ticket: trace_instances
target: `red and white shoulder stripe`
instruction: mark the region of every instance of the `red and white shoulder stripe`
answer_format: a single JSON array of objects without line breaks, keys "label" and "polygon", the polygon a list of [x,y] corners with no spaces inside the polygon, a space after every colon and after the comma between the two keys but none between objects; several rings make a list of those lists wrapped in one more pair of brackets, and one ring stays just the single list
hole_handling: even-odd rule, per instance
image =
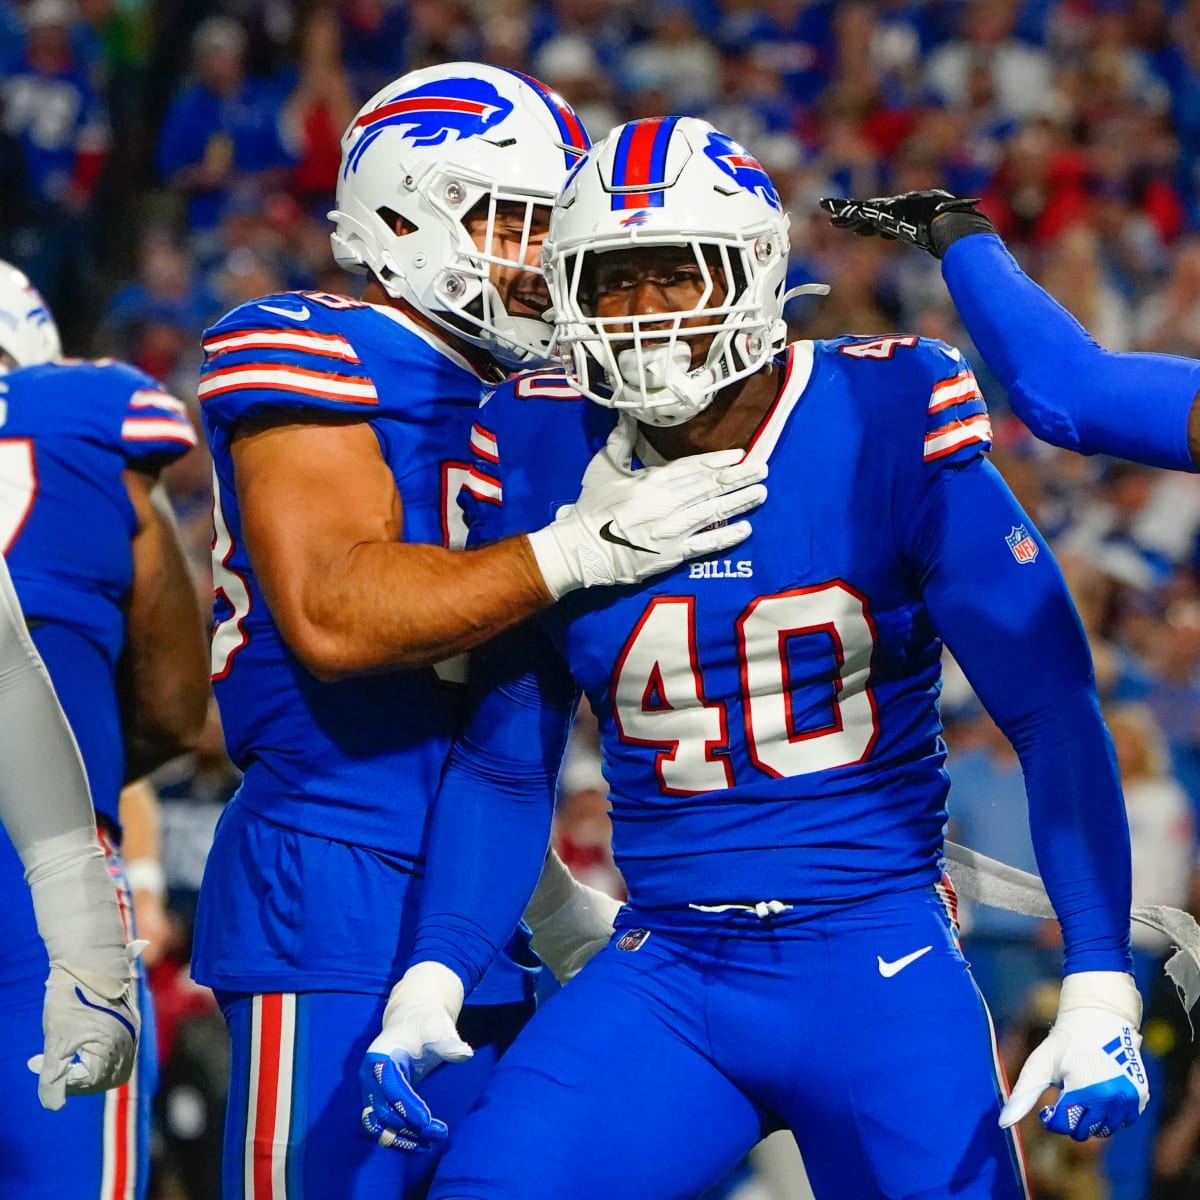
[{"label": "red and white shoulder stripe", "polygon": [[128,402],[128,413],[121,422],[121,438],[130,442],[164,441],[190,448],[196,444],[197,439],[185,405],[173,396],[159,389],[145,388],[132,393]]},{"label": "red and white shoulder stripe", "polygon": [[210,359],[233,352],[260,351],[295,351],[339,360],[353,364],[360,364],[360,359],[349,342],[341,335],[302,330],[259,329],[218,333],[204,339],[202,344],[206,356]]},{"label": "red and white shoulder stripe", "polygon": [[992,431],[984,400],[974,375],[969,369],[964,369],[956,375],[933,386],[928,403],[928,425],[924,440],[924,462],[940,460],[960,450],[973,445],[990,447],[992,439]]},{"label": "red and white shoulder stripe", "polygon": [[253,389],[283,392],[377,406],[379,402],[376,387],[368,377],[314,370],[283,363],[249,363],[206,371],[199,382],[198,395],[201,401],[232,391]]},{"label": "red and white shoulder stripe", "polygon": [[983,404],[983,397],[973,372],[967,368],[956,376],[940,382],[933,387],[929,401],[928,412],[932,415],[967,401],[976,400]]}]

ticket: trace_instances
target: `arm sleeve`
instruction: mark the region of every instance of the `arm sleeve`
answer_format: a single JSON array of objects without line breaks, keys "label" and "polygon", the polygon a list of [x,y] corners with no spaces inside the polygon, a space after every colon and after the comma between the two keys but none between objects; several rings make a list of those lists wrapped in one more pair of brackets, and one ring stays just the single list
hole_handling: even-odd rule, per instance
[{"label": "arm sleeve", "polygon": [[[997,472],[981,458],[964,467],[943,471],[931,484],[913,518],[909,546],[930,616],[987,710],[1012,743],[1020,759],[1027,793],[1030,830],[1039,867],[1063,931],[1066,974],[1087,970],[1130,971],[1131,866],[1128,827],[1112,744],[1101,716],[1088,643],[1057,563]],[[1016,549],[1009,547],[1013,529],[1026,534]]]},{"label": "arm sleeve", "polygon": [[538,882],[549,838],[557,775],[578,696],[563,664],[536,625],[527,624],[489,644],[473,657],[470,675],[470,711],[466,726],[455,743],[432,815],[419,925],[410,962],[435,961],[459,974],[468,995],[516,928]]},{"label": "arm sleeve", "polygon": [[0,557],[0,819],[21,859],[31,894],[38,928],[51,962],[64,962],[117,979],[128,977],[124,930],[116,896],[96,834],[95,818],[84,768],[75,740],[41,660],[27,632],[6,565]]},{"label": "arm sleeve", "polygon": [[1196,470],[1188,447],[1188,422],[1200,385],[1200,361],[1162,354],[1110,352],[1099,346],[1069,313],[1024,273],[996,235],[982,233],[959,239],[946,250],[942,273],[964,324],[980,353],[1008,391],[1012,408],[1036,435],[1049,443],[1085,454],[1103,453],[1152,466],[1183,470]]},{"label": "arm sleeve", "polygon": [[28,635],[6,565],[0,565],[0,819],[27,868],[27,853],[38,843],[82,828],[94,834],[95,818],[88,786],[78,749],[44,666]]}]

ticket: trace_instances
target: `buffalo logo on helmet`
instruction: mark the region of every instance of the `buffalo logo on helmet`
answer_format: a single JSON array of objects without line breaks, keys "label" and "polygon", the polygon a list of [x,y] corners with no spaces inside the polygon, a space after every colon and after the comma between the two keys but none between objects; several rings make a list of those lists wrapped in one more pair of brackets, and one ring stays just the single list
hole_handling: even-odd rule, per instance
[{"label": "buffalo logo on helmet", "polygon": [[758,195],[774,209],[781,212],[782,206],[778,193],[761,164],[741,146],[726,135],[709,132],[704,152],[717,166],[745,190]]},{"label": "buffalo logo on helmet", "polygon": [[458,140],[483,134],[509,116],[514,105],[492,85],[484,80],[465,77],[437,81],[404,91],[358,117],[352,128],[362,133],[348,157],[345,169],[346,173],[356,170],[362,155],[385,129],[401,128],[414,146],[425,147],[443,144],[448,139]]}]

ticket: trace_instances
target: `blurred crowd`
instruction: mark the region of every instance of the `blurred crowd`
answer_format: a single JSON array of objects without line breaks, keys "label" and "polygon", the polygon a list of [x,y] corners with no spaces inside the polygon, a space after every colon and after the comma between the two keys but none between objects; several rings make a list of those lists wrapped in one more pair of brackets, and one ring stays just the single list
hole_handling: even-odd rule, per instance
[{"label": "blurred crowd", "polygon": [[[595,138],[623,120],[669,112],[699,114],[742,141],[773,175],[792,219],[792,283],[828,282],[830,296],[797,300],[788,313],[796,337],[903,330],[946,339],[973,355],[931,258],[832,231],[814,205],[820,195],[874,195],[935,186],[978,197],[1020,262],[1107,347],[1200,356],[1200,0],[654,0],[224,0],[0,0],[0,256],[23,267],[52,303],[70,354],[116,356],[142,366],[193,407],[201,330],[236,303],[282,288],[348,289],[330,256],[325,215],[333,206],[341,130],[364,100],[401,72],[441,60],[479,59],[527,71],[556,87],[577,107]],[[1004,393],[974,357],[997,431],[994,459],[1060,556],[1090,636],[1127,791],[1137,902],[1200,907],[1196,849],[1200,794],[1200,479],[1057,452],[1035,441],[1007,413]],[[194,1198],[219,1196],[219,1183],[204,1174],[219,1128],[222,1031],[206,996],[186,979],[188,920],[213,823],[237,783],[214,718],[204,749],[159,778],[173,941],[156,966],[165,1072],[160,1135],[178,1187]],[[1146,1049],[1157,1079],[1152,1109],[1136,1129],[1105,1145],[1039,1137],[1036,1119],[1026,1124],[1029,1167],[1040,1198],[1159,1199],[1200,1195],[1200,1055],[1160,970],[1164,946],[1140,937],[1136,969],[1147,1000]],[[951,752],[951,831],[985,853],[1033,869],[1019,767],[951,663],[944,701]],[[991,1004],[1010,1068],[1052,1019],[1059,962],[1056,927],[981,909],[965,913],[965,947]],[[566,861],[591,883],[621,893],[608,845],[605,788],[591,730],[582,720],[562,780],[557,838]],[[198,450],[169,472],[169,485],[205,602],[210,592],[209,464]]]}]

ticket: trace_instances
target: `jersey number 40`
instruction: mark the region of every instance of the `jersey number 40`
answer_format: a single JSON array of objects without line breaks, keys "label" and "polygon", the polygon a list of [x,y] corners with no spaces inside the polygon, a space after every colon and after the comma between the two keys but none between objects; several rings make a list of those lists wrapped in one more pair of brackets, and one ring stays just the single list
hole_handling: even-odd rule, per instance
[{"label": "jersey number 40", "polygon": [[[753,766],[777,779],[857,764],[868,758],[878,735],[876,700],[868,684],[876,633],[864,597],[839,580],[755,599],[735,621],[745,742]],[[734,787],[727,704],[706,700],[698,658],[694,597],[658,597],[649,604],[618,658],[612,691],[614,716],[623,742],[663,747],[656,764],[662,791],[669,795],[688,795]],[[797,682],[791,678],[789,648],[796,638],[819,636],[833,649],[834,672],[830,683],[831,721],[816,728],[797,730],[792,706]]]}]

